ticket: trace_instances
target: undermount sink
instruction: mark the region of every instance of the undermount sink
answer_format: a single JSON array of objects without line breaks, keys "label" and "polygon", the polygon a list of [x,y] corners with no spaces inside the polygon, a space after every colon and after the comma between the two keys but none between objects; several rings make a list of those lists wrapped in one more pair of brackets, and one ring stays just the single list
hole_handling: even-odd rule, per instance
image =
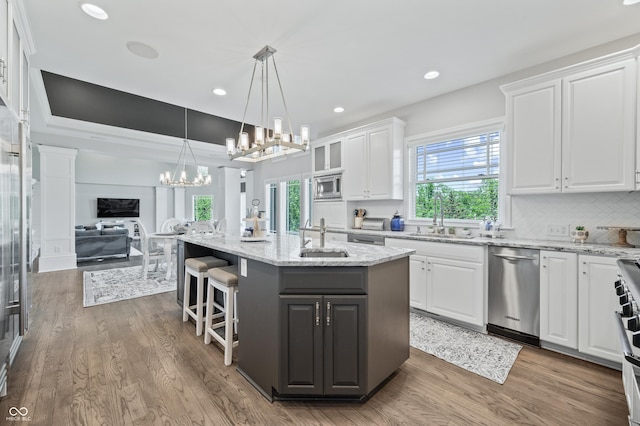
[{"label": "undermount sink", "polygon": [[323,258],[341,258],[350,257],[347,251],[343,249],[333,248],[302,248],[300,251],[299,257],[312,258],[318,257]]}]

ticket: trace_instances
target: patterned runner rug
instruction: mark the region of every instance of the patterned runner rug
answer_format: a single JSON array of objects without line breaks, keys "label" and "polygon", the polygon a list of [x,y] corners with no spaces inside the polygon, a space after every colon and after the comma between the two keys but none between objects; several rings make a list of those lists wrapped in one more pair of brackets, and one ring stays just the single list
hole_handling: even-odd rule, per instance
[{"label": "patterned runner rug", "polygon": [[492,336],[466,329],[428,317],[410,312],[410,344],[414,347],[467,370],[501,384],[505,382],[506,378],[522,347],[521,345]]},{"label": "patterned runner rug", "polygon": [[109,269],[100,271],[85,271],[83,275],[84,289],[84,306],[87,307],[145,296],[177,290],[177,284],[175,270],[170,279],[166,281],[166,264],[160,264],[157,272],[154,272],[152,267],[146,280],[142,280],[142,266]]}]

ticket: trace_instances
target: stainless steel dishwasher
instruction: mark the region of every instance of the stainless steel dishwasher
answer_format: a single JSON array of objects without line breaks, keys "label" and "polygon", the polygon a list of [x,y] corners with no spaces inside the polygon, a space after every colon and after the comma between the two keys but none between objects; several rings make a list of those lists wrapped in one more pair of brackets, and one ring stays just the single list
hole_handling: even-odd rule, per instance
[{"label": "stainless steel dishwasher", "polygon": [[540,285],[539,250],[531,249],[489,246],[488,321],[487,331],[491,333],[500,335],[534,345],[539,346],[539,291]]}]

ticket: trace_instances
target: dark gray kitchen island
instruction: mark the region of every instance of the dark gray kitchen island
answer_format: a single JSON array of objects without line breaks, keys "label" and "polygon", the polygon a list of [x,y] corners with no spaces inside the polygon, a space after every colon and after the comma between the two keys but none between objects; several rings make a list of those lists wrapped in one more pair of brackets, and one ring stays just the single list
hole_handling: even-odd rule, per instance
[{"label": "dark gray kitchen island", "polygon": [[[266,241],[244,242],[234,235],[208,236],[179,237],[178,266],[179,276],[185,258],[214,254],[238,266],[239,291],[238,296],[238,371],[268,399],[364,399],[379,387],[409,356],[409,257],[413,250],[333,242],[328,247],[347,250],[349,258],[301,258],[298,236],[269,236]],[[182,285],[179,277],[178,300],[181,304]]]}]

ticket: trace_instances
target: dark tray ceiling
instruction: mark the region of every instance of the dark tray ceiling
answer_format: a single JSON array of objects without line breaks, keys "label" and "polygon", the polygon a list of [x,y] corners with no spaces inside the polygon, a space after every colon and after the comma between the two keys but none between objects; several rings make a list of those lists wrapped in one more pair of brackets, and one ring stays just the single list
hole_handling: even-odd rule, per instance
[{"label": "dark tray ceiling", "polygon": [[[41,71],[52,115],[62,117],[181,138],[185,136],[184,115],[184,107],[174,105],[63,76],[45,71]],[[226,138],[237,135],[242,123],[193,110],[187,109],[188,133],[189,140],[195,140],[224,146]]]}]

